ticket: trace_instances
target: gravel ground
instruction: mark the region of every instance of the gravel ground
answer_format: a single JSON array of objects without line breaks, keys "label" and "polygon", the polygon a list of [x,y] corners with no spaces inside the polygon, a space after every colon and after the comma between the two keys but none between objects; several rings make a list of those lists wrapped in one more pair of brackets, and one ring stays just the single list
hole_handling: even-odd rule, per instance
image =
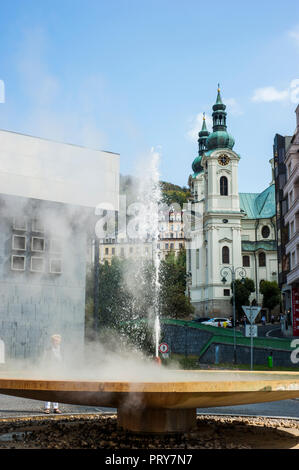
[{"label": "gravel ground", "polygon": [[275,419],[257,417],[197,416],[197,427],[191,432],[173,435],[143,435],[126,432],[118,428],[116,415],[110,414],[85,414],[83,415],[56,415],[19,418],[1,418],[0,423],[0,449],[105,449],[109,450],[130,449],[299,449],[299,422],[295,420]]}]

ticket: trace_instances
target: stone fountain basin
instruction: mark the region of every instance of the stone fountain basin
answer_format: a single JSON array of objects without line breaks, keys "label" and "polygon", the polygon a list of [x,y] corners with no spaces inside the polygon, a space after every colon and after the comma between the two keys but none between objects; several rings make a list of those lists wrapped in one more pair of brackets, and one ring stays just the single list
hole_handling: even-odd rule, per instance
[{"label": "stone fountain basin", "polygon": [[272,372],[192,371],[176,371],[175,380],[171,381],[147,381],[77,380],[56,380],[21,378],[0,378],[0,393],[15,396],[38,400],[81,405],[111,407],[117,408],[120,426],[133,431],[154,432],[172,432],[185,431],[193,427],[196,414],[196,408],[204,408],[239,405],[275,401],[293,398],[299,398],[299,372]]}]

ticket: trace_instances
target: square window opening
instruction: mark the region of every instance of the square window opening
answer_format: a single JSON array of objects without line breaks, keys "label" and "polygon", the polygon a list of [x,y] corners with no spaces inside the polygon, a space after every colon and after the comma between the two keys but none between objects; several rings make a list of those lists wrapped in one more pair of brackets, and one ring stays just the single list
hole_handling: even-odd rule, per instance
[{"label": "square window opening", "polygon": [[57,274],[62,273],[62,260],[60,259],[51,259],[50,262],[50,273]]},{"label": "square window opening", "polygon": [[32,237],[31,248],[32,251],[39,252],[44,252],[45,250],[45,239],[40,237]]},{"label": "square window opening", "polygon": [[20,250],[25,251],[26,249],[26,237],[22,235],[13,235],[12,244],[12,249],[15,250]]},{"label": "square window opening", "polygon": [[44,258],[38,257],[31,257],[31,271],[34,272],[43,272],[44,270]]},{"label": "square window opening", "polygon": [[11,262],[11,269],[17,271],[25,271],[25,256],[12,255]]}]

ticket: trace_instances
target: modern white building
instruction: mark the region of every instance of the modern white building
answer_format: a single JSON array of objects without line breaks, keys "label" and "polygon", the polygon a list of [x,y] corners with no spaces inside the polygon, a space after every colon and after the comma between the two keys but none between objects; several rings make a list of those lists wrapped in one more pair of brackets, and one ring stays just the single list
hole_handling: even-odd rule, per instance
[{"label": "modern white building", "polygon": [[[227,132],[225,104],[223,102],[218,88],[217,100],[213,107],[213,133],[208,132],[204,117],[202,129],[199,133],[199,154],[192,163],[193,174],[188,178],[194,201],[188,205],[191,215],[191,228],[187,245],[187,272],[191,274],[190,285],[190,297],[198,315],[204,316],[227,315],[232,313],[231,296],[231,271],[235,270],[237,280],[244,270],[245,276],[255,281],[256,291],[250,299],[254,299],[260,304],[262,300],[259,290],[260,280],[277,280],[277,262],[275,216],[275,188],[273,178],[269,186],[260,194],[239,192],[238,179],[238,167],[241,156],[233,150],[235,142],[233,137]],[[227,285],[222,284],[223,268],[227,268]]]},{"label": "modern white building", "polygon": [[0,129],[0,336],[0,364],[5,353],[5,360],[38,357],[47,345],[52,334],[59,333],[63,339],[63,346],[79,354],[84,346],[85,326],[85,293],[87,253],[96,236],[95,227],[97,221],[96,208],[118,211],[119,177],[119,155],[6,131]]}]

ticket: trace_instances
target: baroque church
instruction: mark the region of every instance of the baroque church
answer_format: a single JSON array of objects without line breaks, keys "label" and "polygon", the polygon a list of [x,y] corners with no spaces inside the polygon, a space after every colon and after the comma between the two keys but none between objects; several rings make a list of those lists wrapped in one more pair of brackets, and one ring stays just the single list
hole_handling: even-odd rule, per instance
[{"label": "baroque church", "polygon": [[260,282],[264,280],[277,281],[277,260],[275,187],[273,175],[273,161],[270,160],[272,171],[272,182],[262,193],[239,193],[238,182],[238,167],[241,156],[233,150],[235,142],[233,137],[227,132],[227,119],[226,106],[222,101],[219,86],[216,102],[213,106],[213,131],[209,133],[204,116],[201,130],[198,135],[199,152],[192,165],[193,174],[188,178],[193,200],[189,205],[189,214],[191,209],[191,223],[188,240],[186,244],[187,254],[187,270],[189,282],[189,294],[197,316],[211,317],[216,316],[227,316],[232,314],[232,306],[231,302],[232,292],[231,284],[233,279],[251,278],[255,284],[255,292],[251,294],[250,300],[262,306],[262,296],[260,292]]}]

